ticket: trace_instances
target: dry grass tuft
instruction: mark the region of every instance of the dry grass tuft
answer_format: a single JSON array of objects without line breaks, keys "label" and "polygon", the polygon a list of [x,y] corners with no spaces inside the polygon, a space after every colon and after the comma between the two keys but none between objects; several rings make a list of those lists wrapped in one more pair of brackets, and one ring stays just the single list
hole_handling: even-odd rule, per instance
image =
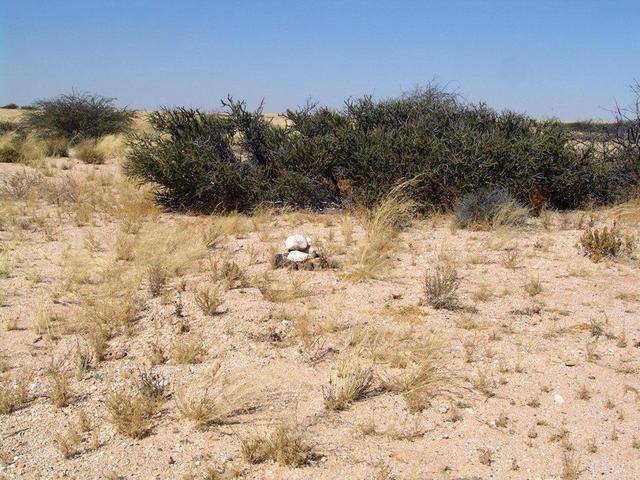
[{"label": "dry grass tuft", "polygon": [[194,295],[194,300],[203,313],[208,316],[214,316],[217,312],[218,308],[222,305],[223,301],[221,293],[217,288],[206,287],[197,291]]},{"label": "dry grass tuft", "polygon": [[337,376],[331,379],[328,387],[323,388],[324,405],[327,410],[336,411],[345,410],[352,403],[366,396],[371,390],[373,383],[373,368],[369,365],[365,365],[362,360],[354,355],[348,355],[339,360]]},{"label": "dry grass tuft", "polygon": [[164,393],[165,382],[155,375],[144,373],[139,376],[136,386],[127,388],[122,387],[110,391],[106,396],[106,407],[109,414],[109,419],[119,433],[126,436],[137,439],[145,437],[150,432],[152,425],[152,419],[159,411],[166,400]]},{"label": "dry grass tuft", "polygon": [[185,335],[180,335],[176,337],[170,349],[170,356],[177,364],[195,364],[202,363],[206,357],[207,351],[203,344],[202,337],[194,334],[187,334]]},{"label": "dry grass tuft", "polygon": [[106,159],[123,158],[127,151],[125,135],[121,134],[111,134],[102,137],[98,140],[95,146],[96,151]]},{"label": "dry grass tuft", "polygon": [[12,413],[25,405],[29,398],[28,387],[29,379],[24,376],[15,377],[4,375],[0,377],[0,415],[4,415]]},{"label": "dry grass tuft", "polygon": [[523,287],[525,291],[529,296],[534,297],[542,293],[543,289],[542,283],[539,278],[531,278],[527,280]]},{"label": "dry grass tuft", "polygon": [[562,459],[562,467],[560,475],[560,480],[576,480],[580,477],[583,472],[581,468],[578,460],[575,455],[568,452],[565,452]]},{"label": "dry grass tuft", "polygon": [[203,428],[209,425],[226,423],[235,417],[254,410],[260,406],[261,396],[254,386],[250,383],[242,380],[240,376],[221,376],[218,363],[209,374],[188,384],[177,393],[176,400],[177,407],[182,416],[194,422],[198,428]]},{"label": "dry grass tuft", "polygon": [[379,204],[375,209],[363,213],[361,222],[365,232],[364,244],[358,248],[352,262],[354,266],[352,270],[345,275],[346,279],[355,282],[381,278],[384,273],[388,272],[390,260],[390,252],[396,248],[398,242],[397,238],[402,228],[411,221],[416,209],[416,203],[409,197],[408,190],[413,182],[409,181],[401,184],[394,188]]},{"label": "dry grass tuft", "polygon": [[77,455],[79,447],[82,441],[82,437],[74,426],[70,426],[63,432],[55,435],[54,440],[56,447],[64,459],[68,459]]},{"label": "dry grass tuft", "polygon": [[381,374],[382,388],[387,391],[402,394],[410,412],[415,413],[423,410],[428,407],[432,399],[445,391],[453,379],[444,364],[440,344],[434,340],[424,344],[412,346],[407,356],[406,367],[399,373],[392,374],[388,372]]},{"label": "dry grass tuft", "polygon": [[457,270],[453,264],[449,262],[440,262],[435,268],[426,272],[424,286],[425,302],[437,309],[452,309],[458,306],[457,290],[459,286],[460,281]]},{"label": "dry grass tuft", "polygon": [[61,408],[68,406],[70,404],[72,397],[70,386],[70,374],[65,370],[61,364],[52,361],[46,372],[48,382],[49,390],[48,396],[51,401],[56,407]]},{"label": "dry grass tuft", "polygon": [[242,441],[241,453],[244,460],[252,464],[257,464],[269,460],[275,461],[281,465],[297,468],[306,464],[313,458],[312,449],[305,439],[301,429],[298,425],[290,423],[279,423],[268,436],[256,436]]},{"label": "dry grass tuft", "polygon": [[81,142],[74,148],[74,154],[77,158],[85,163],[92,164],[104,164],[106,159],[105,153],[97,148],[97,141],[88,139]]}]

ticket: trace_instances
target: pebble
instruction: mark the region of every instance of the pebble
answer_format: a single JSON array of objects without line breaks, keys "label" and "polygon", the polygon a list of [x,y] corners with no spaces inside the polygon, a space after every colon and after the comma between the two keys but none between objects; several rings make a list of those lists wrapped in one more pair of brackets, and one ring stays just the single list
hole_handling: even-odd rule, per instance
[{"label": "pebble", "polygon": [[559,404],[563,404],[565,402],[564,398],[560,395],[559,394],[555,394],[554,397],[554,401]]}]

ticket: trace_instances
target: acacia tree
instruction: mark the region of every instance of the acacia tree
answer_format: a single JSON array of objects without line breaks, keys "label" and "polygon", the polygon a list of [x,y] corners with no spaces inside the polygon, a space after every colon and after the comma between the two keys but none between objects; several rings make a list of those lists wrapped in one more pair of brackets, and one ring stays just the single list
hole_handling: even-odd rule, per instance
[{"label": "acacia tree", "polygon": [[105,135],[123,132],[129,128],[133,119],[133,113],[125,108],[121,109],[115,107],[115,98],[104,97],[93,93],[73,91],[68,94],[63,94],[52,99],[37,100],[33,105],[34,108],[26,118],[25,122],[26,126],[41,132],[46,135],[61,137],[74,141],[84,138],[96,138]]}]

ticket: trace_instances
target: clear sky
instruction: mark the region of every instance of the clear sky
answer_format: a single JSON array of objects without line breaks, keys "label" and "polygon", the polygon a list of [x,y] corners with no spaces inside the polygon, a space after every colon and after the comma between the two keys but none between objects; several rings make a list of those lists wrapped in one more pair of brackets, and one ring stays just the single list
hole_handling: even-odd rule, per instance
[{"label": "clear sky", "polygon": [[628,85],[640,77],[640,0],[421,1],[415,0],[359,1],[339,0],[0,0],[0,104],[12,102],[25,104],[77,88],[119,98],[119,104],[137,108],[184,105],[210,109],[219,107],[219,99],[230,93],[254,106],[264,97],[266,111],[279,111],[302,104],[309,98],[336,107],[347,97],[368,93],[380,98],[389,97],[434,79],[473,102],[483,100],[495,108],[522,111],[538,117],[558,117],[564,119],[607,118],[615,101],[629,101]]}]

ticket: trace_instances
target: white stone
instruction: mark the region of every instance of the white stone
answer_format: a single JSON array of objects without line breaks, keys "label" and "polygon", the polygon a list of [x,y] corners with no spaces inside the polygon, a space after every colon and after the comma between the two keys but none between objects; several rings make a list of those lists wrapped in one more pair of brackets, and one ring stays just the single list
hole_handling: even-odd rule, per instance
[{"label": "white stone", "polygon": [[559,394],[555,394],[554,397],[555,402],[559,404],[563,404],[565,402],[564,398],[560,395]]},{"label": "white stone", "polygon": [[297,233],[296,235],[292,235],[286,238],[285,242],[285,246],[288,251],[306,251],[309,245],[306,237]]},{"label": "white stone", "polygon": [[287,260],[294,262],[302,262],[306,261],[309,257],[309,254],[304,252],[293,250],[295,251],[290,251],[287,257]]}]

